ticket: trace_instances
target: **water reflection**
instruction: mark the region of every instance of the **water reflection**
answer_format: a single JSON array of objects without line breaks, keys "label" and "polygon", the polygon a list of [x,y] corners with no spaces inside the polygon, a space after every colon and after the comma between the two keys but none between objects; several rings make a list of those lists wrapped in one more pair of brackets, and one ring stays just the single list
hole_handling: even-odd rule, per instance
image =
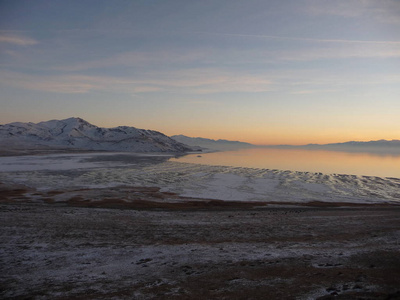
[{"label": "water reflection", "polygon": [[285,170],[309,172],[313,172],[361,175],[388,177],[400,177],[400,155],[382,155],[367,153],[341,152],[334,151],[289,149],[253,148],[255,149],[243,149],[239,150],[201,154],[200,158],[198,154],[188,155],[183,157],[170,159],[172,161],[194,163],[212,165],[221,165],[242,167],[261,168]]}]

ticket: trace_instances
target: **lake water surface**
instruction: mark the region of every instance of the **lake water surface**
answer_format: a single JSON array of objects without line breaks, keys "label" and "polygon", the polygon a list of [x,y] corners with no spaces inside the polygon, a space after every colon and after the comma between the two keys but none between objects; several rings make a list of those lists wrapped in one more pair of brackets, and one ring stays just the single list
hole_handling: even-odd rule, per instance
[{"label": "lake water surface", "polygon": [[256,148],[252,149],[240,149],[242,150],[187,155],[179,158],[173,158],[172,161],[212,165],[219,165],[243,167],[273,169],[308,172],[319,172],[329,174],[340,174],[361,175],[385,177],[393,177],[400,178],[400,155],[390,155],[366,153],[312,150],[298,149],[283,149],[261,148]]}]

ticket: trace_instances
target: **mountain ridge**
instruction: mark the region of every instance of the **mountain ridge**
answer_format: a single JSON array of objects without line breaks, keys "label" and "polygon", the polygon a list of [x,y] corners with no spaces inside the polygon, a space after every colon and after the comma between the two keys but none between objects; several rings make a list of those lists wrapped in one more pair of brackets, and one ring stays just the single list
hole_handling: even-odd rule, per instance
[{"label": "mountain ridge", "polygon": [[183,135],[174,135],[170,137],[180,142],[186,144],[192,147],[197,147],[204,148],[212,150],[232,150],[244,148],[248,148],[257,147],[257,146],[249,143],[238,141],[234,141],[222,139],[217,140],[199,137],[190,137]]},{"label": "mountain ridge", "polygon": [[400,140],[396,140],[396,139],[391,140],[379,139],[381,140],[361,141],[351,141],[340,143],[334,143],[324,144],[321,146],[346,146],[344,145],[353,146],[400,146]]},{"label": "mountain ridge", "polygon": [[391,140],[379,139],[381,140],[361,141],[350,141],[338,143],[320,144],[292,145],[256,145],[249,143],[238,141],[232,141],[220,139],[216,140],[200,137],[188,137],[184,135],[175,135],[171,137],[178,141],[189,145],[192,147],[198,146],[203,149],[206,148],[206,149],[222,151],[236,150],[248,148],[265,148],[288,149],[297,149],[320,150],[367,153],[387,155],[400,155],[400,140],[395,139]]},{"label": "mountain ridge", "polygon": [[392,146],[396,147],[400,146],[400,140],[394,139],[390,140],[380,139],[381,140],[359,141],[351,141],[336,143],[320,144],[310,143],[312,144],[298,145],[291,145],[287,144],[281,145],[271,145],[271,147],[334,147],[339,146],[337,147],[344,146],[360,146],[362,147],[369,146],[373,147],[378,146]]},{"label": "mountain ridge", "polygon": [[382,140],[360,141],[351,141],[339,143],[319,144],[295,145],[274,145],[269,147],[273,148],[288,149],[297,149],[320,150],[336,151],[353,152],[361,152],[379,154],[391,154],[396,155],[400,154],[400,140],[392,139],[394,140],[388,140],[380,139]]}]

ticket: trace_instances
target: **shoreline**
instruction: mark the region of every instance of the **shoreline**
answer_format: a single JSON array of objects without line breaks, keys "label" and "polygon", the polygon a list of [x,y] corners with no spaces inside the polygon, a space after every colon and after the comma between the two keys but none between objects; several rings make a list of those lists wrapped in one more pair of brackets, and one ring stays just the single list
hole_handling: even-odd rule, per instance
[{"label": "shoreline", "polygon": [[[186,156],[197,155],[195,156],[200,157],[204,154],[210,154],[237,151],[241,149],[231,150],[212,150],[204,149],[197,151],[175,152],[142,152],[120,151],[97,150],[75,149],[2,149],[0,152],[0,158],[18,158],[26,156],[28,157],[33,156],[40,157],[40,156],[65,155],[77,155],[109,156],[118,155],[135,157],[139,157],[143,156],[148,157],[158,157],[162,156],[172,158],[180,158]],[[206,163],[202,163],[190,161],[190,162],[175,160],[171,161],[182,164],[196,165],[225,168],[238,168],[256,170],[263,170],[283,172],[319,174],[333,176],[354,176],[367,178],[371,177],[400,180],[400,175],[398,176],[387,175],[385,176],[379,175],[333,172],[310,171],[304,170],[297,170],[282,168],[255,167],[249,166],[222,164]],[[260,146],[255,148],[243,149],[242,150],[260,149]],[[274,149],[269,146],[267,147],[261,147],[261,148]],[[308,151],[315,151],[312,149],[304,149]],[[283,151],[288,149],[282,148]],[[354,153],[352,152],[344,152],[347,153]]]},{"label": "shoreline", "polygon": [[44,203],[58,205],[64,205],[74,207],[101,208],[130,209],[144,209],[187,210],[194,209],[213,210],[236,209],[298,208],[380,208],[400,208],[400,203],[387,202],[381,203],[333,202],[315,201],[304,202],[284,201],[234,201],[189,197],[181,196],[175,193],[169,192],[164,192],[158,187],[141,187],[117,186],[110,188],[87,188],[63,190],[57,189],[42,191],[19,184],[12,184],[8,185],[0,182],[0,203],[6,204],[17,203]]},{"label": "shoreline", "polygon": [[[67,201],[66,197],[82,196],[88,200],[106,197],[99,192],[107,193],[109,188],[112,196],[108,197],[131,203],[128,193],[139,200],[136,189],[151,189],[142,193],[145,200],[152,200],[151,188],[158,189],[158,194],[153,200],[162,199],[164,203],[170,198],[173,202],[208,201],[210,205],[217,206],[219,200],[238,203],[242,206],[271,204],[278,205],[310,205],[317,206],[328,205],[332,206],[354,204],[400,204],[400,179],[391,177],[359,176],[352,175],[286,171],[266,169],[203,165],[169,161],[170,156],[150,154],[100,153],[83,153],[79,154],[6,157],[0,160],[0,182],[11,184],[21,184],[39,196],[57,201]],[[62,191],[64,196],[47,195],[45,191]],[[91,192],[81,192],[85,189],[98,190]]]}]

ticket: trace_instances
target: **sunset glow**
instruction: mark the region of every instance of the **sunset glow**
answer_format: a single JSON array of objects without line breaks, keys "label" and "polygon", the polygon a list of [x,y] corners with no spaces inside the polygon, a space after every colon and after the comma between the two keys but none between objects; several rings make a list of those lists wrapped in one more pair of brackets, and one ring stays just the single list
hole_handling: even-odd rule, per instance
[{"label": "sunset glow", "polygon": [[398,178],[400,174],[398,166],[400,165],[400,155],[383,155],[368,153],[354,153],[335,151],[331,151],[292,149],[282,149],[260,148],[258,149],[245,149],[238,151],[207,153],[200,157],[196,154],[188,155],[173,160],[173,161],[211,165],[225,165],[239,167],[263,168],[281,170],[295,170],[299,172],[321,172],[325,174],[344,174],[370,176],[385,176]]},{"label": "sunset glow", "polygon": [[188,136],[235,140],[259,144],[296,144],[345,142],[351,140],[365,141],[383,139],[400,139],[400,2],[395,0],[379,1],[338,0],[254,1],[60,1],[40,0],[36,1],[4,1],[0,3],[0,124],[18,121],[35,122],[77,116],[101,127],[129,126],[160,131],[168,135],[183,134]]}]

